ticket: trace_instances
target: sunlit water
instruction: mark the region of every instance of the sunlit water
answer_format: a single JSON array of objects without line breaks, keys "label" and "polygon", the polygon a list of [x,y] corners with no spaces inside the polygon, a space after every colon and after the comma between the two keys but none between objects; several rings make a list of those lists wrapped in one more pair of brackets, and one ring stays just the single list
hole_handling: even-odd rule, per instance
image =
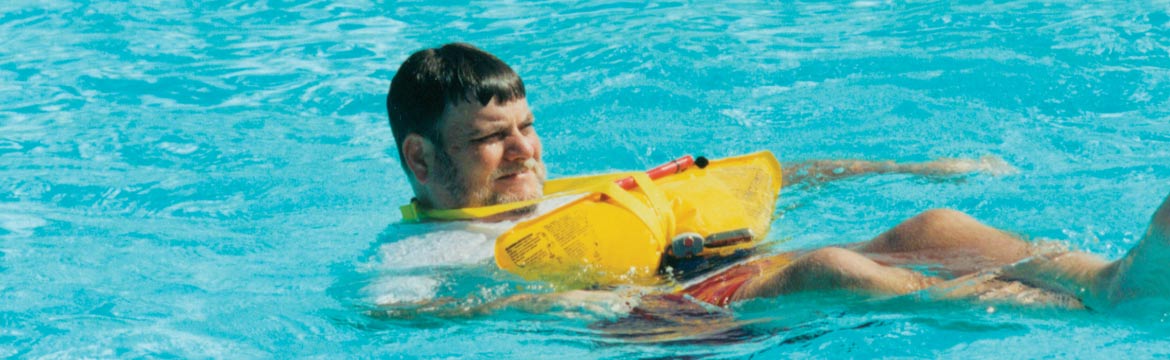
[{"label": "sunlit water", "polygon": [[999,156],[1020,170],[1015,176],[968,176],[944,181],[885,175],[784,191],[769,241],[793,249],[864,240],[922,210],[949,206],[1025,236],[1060,240],[1075,248],[1116,259],[1142,236],[1147,219],[1170,188],[1170,8],[1166,1],[1098,2],[701,2],[255,2],[232,1],[82,2],[10,0],[0,3],[0,356],[39,357],[503,357],[533,358],[718,356],[808,357],[1144,357],[1170,354],[1162,316],[1130,317],[1091,312],[895,299],[875,302],[845,297],[799,296],[738,304],[709,334],[679,332],[665,324],[660,338],[621,324],[618,310],[554,306],[546,313],[515,308],[459,317],[378,311],[377,296],[455,296],[472,302],[549,289],[495,272],[483,253],[489,241],[439,248],[448,239],[395,248],[394,241],[417,229],[398,226],[396,207],[410,198],[385,117],[384,94],[397,66],[414,50],[451,41],[470,41],[511,63],[525,79],[553,176],[642,168],[688,153],[718,157],[766,149],[784,159],[853,158],[917,161],[943,157]]}]

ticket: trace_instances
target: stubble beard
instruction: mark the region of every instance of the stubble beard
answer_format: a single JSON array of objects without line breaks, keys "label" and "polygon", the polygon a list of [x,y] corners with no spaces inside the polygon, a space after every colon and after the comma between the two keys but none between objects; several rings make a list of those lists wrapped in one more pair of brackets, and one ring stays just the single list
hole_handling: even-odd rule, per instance
[{"label": "stubble beard", "polygon": [[[476,184],[471,183],[464,172],[455,165],[453,159],[444,151],[437,151],[436,157],[435,177],[442,182],[444,188],[454,199],[460,205],[466,207],[476,207],[539,199],[543,195],[542,191],[545,179],[546,171],[543,163],[538,163],[536,167],[531,169],[538,178],[539,185],[534,193],[497,193],[492,191],[490,187],[492,180],[504,174],[515,172],[524,168],[521,164],[502,166],[487,178]],[[522,216],[532,214],[536,209],[536,205],[534,204],[509,211],[504,214],[512,216]]]}]

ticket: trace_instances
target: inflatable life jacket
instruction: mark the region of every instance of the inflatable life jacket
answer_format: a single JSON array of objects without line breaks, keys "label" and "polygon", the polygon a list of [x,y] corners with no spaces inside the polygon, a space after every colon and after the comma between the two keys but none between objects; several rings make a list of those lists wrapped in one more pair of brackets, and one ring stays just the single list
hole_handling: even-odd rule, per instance
[{"label": "inflatable life jacket", "polygon": [[497,238],[495,246],[495,260],[500,268],[530,280],[540,280],[569,287],[603,285],[656,283],[662,280],[657,275],[667,266],[687,263],[691,259],[726,256],[754,246],[769,231],[774,205],[782,185],[781,167],[772,154],[766,151],[746,155],[709,161],[684,157],[647,172],[627,172],[557,179],[545,183],[545,199],[475,208],[440,210],[424,210],[413,204],[401,207],[405,221],[469,219],[484,217],[531,205],[553,197],[574,195],[579,198],[542,215],[521,222]]}]

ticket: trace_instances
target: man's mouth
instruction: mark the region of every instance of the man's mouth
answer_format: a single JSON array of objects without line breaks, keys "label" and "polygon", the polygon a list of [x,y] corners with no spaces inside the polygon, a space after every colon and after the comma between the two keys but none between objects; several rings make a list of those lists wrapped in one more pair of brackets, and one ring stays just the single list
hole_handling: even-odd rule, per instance
[{"label": "man's mouth", "polygon": [[527,169],[522,169],[522,170],[510,172],[504,175],[497,177],[497,180],[501,180],[506,181],[517,179],[526,174],[530,173],[531,171]]},{"label": "man's mouth", "polygon": [[530,158],[521,164],[510,164],[510,166],[500,169],[503,175],[495,177],[498,180],[502,180],[507,181],[517,179],[527,174],[535,174],[535,169],[538,163],[534,158]]}]

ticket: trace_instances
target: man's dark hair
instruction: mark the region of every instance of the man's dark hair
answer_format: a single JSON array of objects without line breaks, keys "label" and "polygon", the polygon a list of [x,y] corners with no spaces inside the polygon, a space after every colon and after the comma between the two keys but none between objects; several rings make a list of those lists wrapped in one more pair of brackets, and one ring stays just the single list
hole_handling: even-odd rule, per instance
[{"label": "man's dark hair", "polygon": [[523,81],[509,66],[493,55],[468,44],[460,43],[450,43],[437,48],[421,50],[411,55],[399,68],[391,83],[387,98],[389,121],[397,144],[403,168],[409,170],[402,155],[402,144],[407,135],[414,133],[424,137],[442,149],[439,120],[447,104],[476,101],[485,106],[494,98],[496,102],[505,103],[526,97]]}]

